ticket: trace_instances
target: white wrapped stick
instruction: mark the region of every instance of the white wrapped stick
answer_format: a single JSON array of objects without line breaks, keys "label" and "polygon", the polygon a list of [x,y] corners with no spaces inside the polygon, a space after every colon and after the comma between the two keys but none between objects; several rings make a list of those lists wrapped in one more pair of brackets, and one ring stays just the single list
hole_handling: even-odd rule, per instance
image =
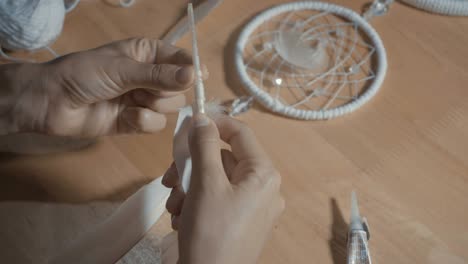
[{"label": "white wrapped stick", "polygon": [[199,56],[198,52],[197,37],[195,26],[195,20],[194,16],[193,7],[191,3],[189,3],[188,8],[188,13],[190,28],[192,36],[192,51],[193,61],[195,72],[195,102],[193,106],[193,113],[200,113],[205,114],[205,109],[204,105],[205,103],[205,94],[203,82],[203,78],[201,69]]},{"label": "white wrapped stick", "polygon": [[[169,31],[163,38],[163,41],[168,42],[166,43],[174,44],[181,38],[189,31],[189,22],[188,15],[177,22]],[[194,9],[194,14],[195,22],[199,22],[205,17],[213,10],[223,2],[223,0],[205,0]]]}]

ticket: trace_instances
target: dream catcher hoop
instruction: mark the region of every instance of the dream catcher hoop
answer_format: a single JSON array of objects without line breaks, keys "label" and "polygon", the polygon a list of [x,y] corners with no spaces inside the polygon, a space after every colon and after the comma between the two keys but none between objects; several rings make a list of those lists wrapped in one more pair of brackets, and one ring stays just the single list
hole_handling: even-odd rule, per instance
[{"label": "dream catcher hoop", "polygon": [[386,52],[379,35],[363,17],[349,9],[332,4],[309,1],[283,4],[264,11],[245,26],[238,39],[235,52],[235,67],[243,84],[252,96],[247,98],[235,100],[231,114],[237,114],[246,110],[254,99],[273,112],[292,118],[308,120],[317,120],[334,118],[354,111],[368,101],[376,94],[383,82],[387,68]]}]

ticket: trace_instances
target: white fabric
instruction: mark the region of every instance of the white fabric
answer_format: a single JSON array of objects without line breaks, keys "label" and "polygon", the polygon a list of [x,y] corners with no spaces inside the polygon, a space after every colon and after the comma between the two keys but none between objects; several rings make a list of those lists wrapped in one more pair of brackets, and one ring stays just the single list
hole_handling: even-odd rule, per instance
[{"label": "white fabric", "polygon": [[157,221],[165,210],[165,203],[170,193],[170,189],[164,187],[161,183],[162,176],[142,188],[129,198],[110,216],[105,221],[76,239],[68,248],[61,252],[50,261],[50,263],[67,263],[71,264],[76,263],[99,264],[114,263],[118,260],[136,244]]},{"label": "white fabric", "polygon": [[0,229],[0,255],[5,263],[27,264],[32,263],[38,264],[55,263],[114,263],[127,253],[119,262],[126,263],[159,264],[154,260],[158,260],[161,253],[158,249],[159,238],[151,236],[145,237],[134,247],[149,227],[157,220],[164,210],[164,204],[170,190],[160,185],[161,177],[141,189],[123,203],[109,202],[94,202],[90,204],[65,204],[30,202],[0,202],[0,224],[6,228]]}]

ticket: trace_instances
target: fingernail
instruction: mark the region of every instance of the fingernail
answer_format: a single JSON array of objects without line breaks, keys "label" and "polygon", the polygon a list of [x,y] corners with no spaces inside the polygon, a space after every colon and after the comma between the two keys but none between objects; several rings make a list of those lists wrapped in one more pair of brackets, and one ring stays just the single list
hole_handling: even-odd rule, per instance
[{"label": "fingernail", "polygon": [[202,114],[196,114],[193,118],[193,123],[195,127],[203,127],[209,125],[210,121],[208,117],[206,115]]},{"label": "fingernail", "polygon": [[193,81],[193,72],[192,67],[188,66],[183,66],[178,69],[175,74],[175,80],[181,85],[186,85]]}]

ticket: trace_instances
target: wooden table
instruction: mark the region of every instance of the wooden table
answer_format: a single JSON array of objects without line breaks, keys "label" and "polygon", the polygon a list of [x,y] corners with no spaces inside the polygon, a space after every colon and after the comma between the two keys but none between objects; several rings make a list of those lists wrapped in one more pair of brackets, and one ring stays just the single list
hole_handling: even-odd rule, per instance
[{"label": "wooden table", "polygon": [[[356,112],[345,117],[321,122],[291,120],[257,109],[239,117],[252,127],[283,175],[282,189],[288,206],[264,250],[260,263],[345,263],[346,235],[351,190],[357,190],[362,214],[367,217],[371,228],[371,248],[374,263],[468,263],[468,111],[468,18],[453,18],[425,13],[397,2],[393,4],[388,15],[374,19],[372,23],[381,36],[388,52],[389,68],[383,88],[372,101]],[[20,156],[2,155],[0,166],[0,200],[33,200],[63,202],[85,202],[93,200],[117,200],[126,197],[143,184],[161,175],[170,164],[172,136],[175,120],[173,115],[166,130],[155,135],[123,136],[102,139],[97,145],[81,151],[43,156]],[[124,9],[110,6],[104,1],[84,1],[67,16],[63,33],[52,47],[61,54],[89,48],[115,40],[134,36],[159,37],[181,16],[186,0],[138,0],[132,8]],[[209,67],[211,75],[206,84],[209,97],[229,100],[236,97],[233,91],[239,89],[231,74],[233,66],[229,59],[233,41],[240,27],[256,13],[281,1],[277,0],[250,1],[246,0],[227,0],[198,26],[202,61]],[[367,1],[333,1],[359,11]],[[180,46],[189,48],[189,37],[180,40]],[[169,231],[168,217],[165,216],[161,229]]]}]

